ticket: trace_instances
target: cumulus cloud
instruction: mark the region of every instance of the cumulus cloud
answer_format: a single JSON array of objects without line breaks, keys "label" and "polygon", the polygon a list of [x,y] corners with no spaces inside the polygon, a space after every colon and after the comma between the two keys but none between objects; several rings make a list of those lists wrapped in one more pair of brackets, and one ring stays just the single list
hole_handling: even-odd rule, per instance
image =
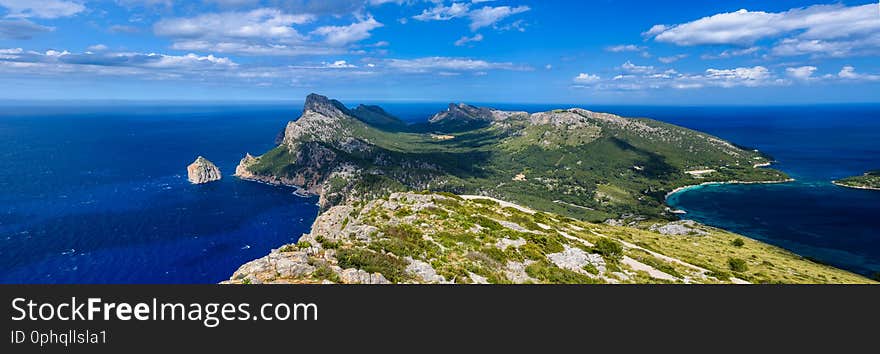
[{"label": "cumulus cloud", "polygon": [[345,45],[360,41],[371,36],[370,31],[385,26],[372,17],[370,17],[346,26],[324,26],[316,29],[312,33],[325,37],[325,41],[329,44],[334,45]]},{"label": "cumulus cloud", "polygon": [[876,81],[880,80],[880,75],[858,73],[853,66],[844,66],[838,74],[838,78],[850,81]]},{"label": "cumulus cloud", "polygon": [[619,67],[624,71],[628,73],[638,73],[642,74],[649,73],[654,71],[654,66],[642,66],[636,65],[629,61],[627,61]]},{"label": "cumulus cloud", "polygon": [[421,21],[444,21],[465,16],[470,12],[470,5],[465,3],[453,3],[447,6],[440,4],[428,9],[425,9],[421,14],[411,17],[414,19]]},{"label": "cumulus cloud", "polygon": [[[383,25],[371,17],[363,18],[349,25],[318,27],[307,35],[301,33],[294,27],[312,23],[317,19],[316,15],[305,13],[294,14],[271,8],[260,8],[248,11],[234,11],[204,14],[193,17],[164,19],[154,25],[153,30],[158,35],[174,38],[172,48],[179,50],[242,54],[243,55],[282,55],[286,56],[305,55],[321,55],[336,54],[344,51],[338,48],[370,37],[370,31]],[[317,43],[311,37],[323,38],[323,43]]]},{"label": "cumulus cloud", "polygon": [[834,56],[859,55],[861,50],[876,48],[880,43],[880,24],[877,4],[869,4],[858,6],[847,6],[839,5],[817,5],[780,12],[751,11],[744,9],[733,12],[716,14],[690,22],[674,25],[656,25],[642,34],[659,42],[671,43],[682,46],[707,45],[730,45],[749,46],[760,40],[784,37],[772,51],[776,55],[791,55],[814,54],[829,52]]},{"label": "cumulus cloud", "polygon": [[597,76],[584,73],[578,75],[573,81],[583,87],[587,84],[591,87],[601,90],[628,91],[658,89],[694,89],[708,87],[719,87],[723,88],[740,87],[754,87],[786,84],[786,81],[778,78],[766,67],[760,66],[725,69],[710,68],[700,73],[681,73],[673,69],[659,69],[652,66],[640,66],[627,62],[617,68],[621,72],[609,79],[603,79]]},{"label": "cumulus cloud", "polygon": [[591,84],[600,81],[601,79],[598,75],[585,73],[580,73],[572,80],[575,82],[581,84]]},{"label": "cumulus cloud", "polygon": [[786,68],[786,74],[790,77],[800,80],[808,80],[812,78],[813,74],[817,71],[817,67],[813,66],[803,66],[799,67],[792,67]]},{"label": "cumulus cloud", "polygon": [[154,25],[154,31],[157,35],[180,38],[246,38],[297,39],[302,36],[291,26],[295,24],[305,24],[314,20],[316,16],[308,14],[287,14],[277,9],[263,8],[245,12],[229,12],[204,14],[189,18],[177,18],[161,20]]}]

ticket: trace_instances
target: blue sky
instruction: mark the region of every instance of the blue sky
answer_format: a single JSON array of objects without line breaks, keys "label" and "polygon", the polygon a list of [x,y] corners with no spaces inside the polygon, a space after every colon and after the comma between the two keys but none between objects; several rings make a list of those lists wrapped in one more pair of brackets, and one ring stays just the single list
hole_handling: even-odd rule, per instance
[{"label": "blue sky", "polygon": [[339,0],[97,0],[0,0],[0,99],[170,99],[193,100],[299,100],[311,91],[346,100],[612,104],[782,104],[880,101],[880,4],[875,1],[711,1]]}]

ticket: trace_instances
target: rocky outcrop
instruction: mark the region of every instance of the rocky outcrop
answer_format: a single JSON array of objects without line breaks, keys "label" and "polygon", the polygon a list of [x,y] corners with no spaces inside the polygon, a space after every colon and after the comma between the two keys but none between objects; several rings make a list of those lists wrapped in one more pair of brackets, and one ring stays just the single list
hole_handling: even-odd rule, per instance
[{"label": "rocky outcrop", "polygon": [[701,229],[699,224],[692,220],[680,220],[682,221],[671,222],[664,225],[659,224],[655,224],[650,227],[649,230],[657,232],[663,235],[686,236],[705,236],[709,233]]},{"label": "rocky outcrop", "polygon": [[219,180],[222,178],[219,168],[210,161],[199,155],[194,162],[187,167],[188,179],[192,184],[204,184]]}]

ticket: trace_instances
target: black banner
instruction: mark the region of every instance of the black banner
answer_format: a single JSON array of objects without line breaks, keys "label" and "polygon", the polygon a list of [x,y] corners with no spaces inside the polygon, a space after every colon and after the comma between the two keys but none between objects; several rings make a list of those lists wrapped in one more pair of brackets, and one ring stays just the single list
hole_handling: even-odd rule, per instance
[{"label": "black banner", "polygon": [[746,347],[764,339],[789,349],[802,345],[812,346],[829,341],[840,348],[875,336],[880,286],[429,286],[300,286],[116,285],[25,286],[3,285],[0,290],[4,304],[2,353],[53,352],[95,353],[119,353],[131,350],[177,350],[184,348],[222,352],[312,348],[334,353],[345,348],[379,348],[404,345],[414,351],[443,348],[461,348],[472,343],[493,348],[511,347],[522,350],[527,343],[542,348],[560,347],[585,348],[603,344],[625,347],[646,345],[655,348],[698,343],[706,341]]}]

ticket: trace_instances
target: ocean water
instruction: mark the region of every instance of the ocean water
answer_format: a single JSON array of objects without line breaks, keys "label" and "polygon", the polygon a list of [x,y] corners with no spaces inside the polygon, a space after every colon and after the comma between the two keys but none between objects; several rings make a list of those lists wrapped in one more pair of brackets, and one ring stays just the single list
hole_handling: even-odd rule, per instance
[{"label": "ocean water", "polygon": [[[292,190],[238,180],[230,175],[245,152],[260,153],[272,147],[273,138],[288,121],[298,116],[299,105],[277,106],[148,106],[118,105],[111,107],[98,106],[0,107],[0,283],[214,283],[228,278],[242,263],[266,255],[270,249],[296,240],[301,234],[308,231],[317,211],[316,200],[295,197]],[[225,176],[220,182],[204,185],[191,185],[186,179],[186,167],[200,154],[216,163]]]},{"label": "ocean water", "polygon": [[[244,262],[264,256],[270,249],[294,241],[309,228],[317,213],[316,198],[297,198],[290,189],[237,180],[230,175],[245,152],[261,153],[273,147],[273,138],[288,121],[299,116],[301,101],[282,104],[102,104],[0,105],[0,260],[0,283],[214,283],[225,279]],[[775,244],[820,261],[865,274],[880,271],[880,192],[846,189],[829,184],[831,180],[880,167],[880,106],[851,105],[802,107],[689,107],[583,106],[593,110],[654,118],[721,136],[740,145],[754,147],[773,155],[780,163],[776,165],[799,181],[783,185],[709,186],[673,195],[668,202],[688,212],[686,217]],[[224,173],[223,181],[197,186],[187,183],[185,167],[201,154],[216,163]],[[445,108],[445,103],[390,103],[380,105],[407,121],[420,121]],[[540,111],[569,106],[556,104],[538,105],[486,104],[497,108]]]},{"label": "ocean water", "polygon": [[654,108],[649,115],[661,120],[714,134],[744,146],[753,147],[770,154],[778,161],[773,167],[784,171],[797,180],[792,183],[769,185],[712,185],[691,189],[671,196],[667,201],[671,206],[689,212],[683,217],[746,235],[787,249],[814,260],[870,276],[880,271],[880,192],[845,188],[830,184],[833,180],[877,169],[880,165],[880,105],[848,105],[836,106],[739,108],[727,107],[699,108]]}]

